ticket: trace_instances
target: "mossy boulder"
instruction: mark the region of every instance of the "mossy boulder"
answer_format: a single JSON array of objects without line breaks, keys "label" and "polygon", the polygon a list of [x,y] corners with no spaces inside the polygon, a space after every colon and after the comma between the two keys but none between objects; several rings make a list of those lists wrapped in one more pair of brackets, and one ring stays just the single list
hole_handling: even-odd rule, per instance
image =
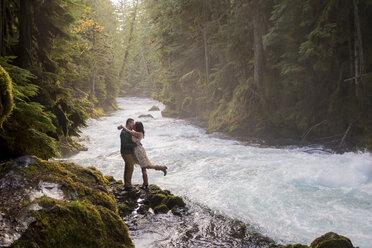
[{"label": "mossy boulder", "polygon": [[153,106],[147,111],[160,111],[160,108],[159,107],[154,105],[155,106]]},{"label": "mossy boulder", "polygon": [[177,196],[169,196],[165,199],[164,203],[165,201],[166,206],[170,209],[171,209],[177,206],[180,207],[185,207],[186,205],[181,197]]},{"label": "mossy boulder", "polygon": [[329,232],[316,239],[311,243],[310,248],[353,248],[353,246],[350,240],[346,237],[337,234],[332,232]]},{"label": "mossy boulder", "polygon": [[170,210],[169,209],[165,204],[161,204],[159,205],[154,208],[154,212],[157,213],[166,213]]},{"label": "mossy boulder", "polygon": [[123,202],[119,202],[121,203],[118,203],[118,212],[120,216],[125,216],[129,215],[132,211],[132,208]]},{"label": "mossy boulder", "polygon": [[160,193],[153,195],[150,199],[150,205],[153,209],[154,208],[157,206],[162,204],[166,201],[167,197],[166,195]]},{"label": "mossy boulder", "polygon": [[102,206],[96,206],[88,202],[80,201],[65,202],[61,201],[55,201],[54,205],[35,212],[32,214],[36,221],[32,223],[20,239],[15,242],[11,247],[91,247],[134,247],[128,233],[128,228],[116,213]]},{"label": "mossy boulder", "polygon": [[134,247],[129,234],[128,229],[118,212],[125,212],[126,206],[122,205],[118,208],[114,194],[109,191],[109,182],[98,170],[93,167],[86,168],[69,163],[54,162],[44,161],[33,157],[25,156],[11,163],[2,164],[0,172],[0,197],[2,201],[0,211],[3,217],[3,228],[0,234],[0,246],[25,247]]},{"label": "mossy boulder", "polygon": [[337,234],[332,232],[329,232],[315,239],[309,246],[301,244],[290,245],[282,246],[278,246],[281,248],[354,248],[350,240],[346,237]]}]

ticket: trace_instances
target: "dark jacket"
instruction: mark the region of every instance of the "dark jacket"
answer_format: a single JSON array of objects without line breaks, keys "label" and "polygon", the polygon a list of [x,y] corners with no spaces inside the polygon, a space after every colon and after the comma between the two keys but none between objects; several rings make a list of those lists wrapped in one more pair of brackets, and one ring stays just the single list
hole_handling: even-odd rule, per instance
[{"label": "dark jacket", "polygon": [[137,144],[132,141],[132,136],[123,129],[120,134],[121,144],[121,148],[120,150],[121,154],[133,154],[133,148],[137,146]]}]

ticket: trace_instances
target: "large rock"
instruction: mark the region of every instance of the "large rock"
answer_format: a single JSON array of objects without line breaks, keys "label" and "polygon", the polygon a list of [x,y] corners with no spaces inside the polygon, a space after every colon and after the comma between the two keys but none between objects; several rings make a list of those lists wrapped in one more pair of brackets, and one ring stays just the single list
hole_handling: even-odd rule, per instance
[{"label": "large rock", "polygon": [[154,105],[155,106],[153,106],[147,111],[160,111],[160,108]]},{"label": "large rock", "polygon": [[[16,247],[134,247],[129,234],[128,229],[120,216],[114,195],[109,191],[108,180],[98,171],[94,167],[86,168],[68,163],[64,163],[43,161],[33,157],[25,156],[10,162],[0,165],[0,248],[9,246]],[[126,206],[121,206],[122,211]]]},{"label": "large rock", "polygon": [[332,232],[329,232],[316,239],[311,243],[310,248],[353,248],[353,246],[350,240],[346,237],[337,234]]},{"label": "large rock", "polygon": [[346,237],[337,234],[332,232],[329,232],[315,239],[309,246],[301,244],[290,245],[282,246],[278,246],[281,248],[354,248],[350,240]]}]

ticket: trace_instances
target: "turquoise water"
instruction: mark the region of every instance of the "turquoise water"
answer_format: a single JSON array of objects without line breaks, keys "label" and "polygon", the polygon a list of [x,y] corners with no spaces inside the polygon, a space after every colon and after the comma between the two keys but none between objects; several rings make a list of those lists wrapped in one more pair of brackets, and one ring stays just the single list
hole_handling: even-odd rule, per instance
[{"label": "turquoise water", "polygon": [[[108,175],[112,175],[117,179],[122,179],[124,164],[119,152],[120,141],[117,126],[124,123],[127,118],[131,117],[144,123],[146,134],[143,144],[152,163],[166,165],[170,170],[165,178],[160,171],[149,171],[149,181],[198,203],[202,204],[227,216],[237,218],[255,226],[261,233],[281,243],[301,243],[308,244],[315,238],[327,232],[332,231],[349,237],[355,246],[366,248],[372,247],[372,155],[368,153],[329,154],[324,152],[310,153],[307,148],[266,148],[251,146],[234,140],[224,139],[218,134],[206,134],[205,130],[191,124],[187,121],[161,117],[161,112],[147,112],[151,106],[156,105],[163,109],[163,105],[156,101],[144,98],[117,98],[120,110],[98,120],[88,120],[88,126],[82,130],[80,141],[89,150],[81,152],[67,160],[86,166],[93,165]],[[142,183],[140,169],[136,167],[133,179],[133,183]],[[140,114],[152,114],[154,118],[137,119]]]}]

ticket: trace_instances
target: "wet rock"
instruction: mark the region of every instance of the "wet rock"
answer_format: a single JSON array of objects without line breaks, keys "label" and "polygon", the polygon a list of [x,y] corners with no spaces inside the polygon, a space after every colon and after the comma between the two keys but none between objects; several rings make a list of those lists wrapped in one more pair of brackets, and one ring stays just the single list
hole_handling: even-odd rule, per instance
[{"label": "wet rock", "polygon": [[158,194],[153,195],[150,199],[150,205],[153,209],[154,208],[159,205],[161,205],[164,201],[165,203],[166,197],[167,199],[166,195],[160,193]]},{"label": "wet rock", "polygon": [[280,248],[310,248],[308,246],[300,244],[296,244],[294,245],[280,246]]},{"label": "wet rock", "polygon": [[39,159],[33,156],[26,155],[15,159],[11,167],[11,169],[26,168],[32,163],[40,161]]},{"label": "wet rock", "polygon": [[186,205],[181,197],[177,196],[169,196],[165,201],[166,206],[170,209],[171,209],[177,206],[178,207],[185,207]]},{"label": "wet rock", "polygon": [[109,191],[109,181],[98,171],[94,168],[84,168],[73,164],[43,161],[34,157],[26,156],[17,159],[12,163],[3,164],[1,169],[0,188],[0,247],[60,247],[62,243],[64,247],[133,247],[127,227],[118,213],[120,211],[124,212],[125,206],[117,206],[114,194]]},{"label": "wet rock", "polygon": [[141,114],[143,115],[139,115],[138,118],[155,118],[150,114]]},{"label": "wet rock", "polygon": [[168,207],[164,204],[160,204],[162,205],[159,205],[154,208],[154,212],[157,214],[158,213],[167,213],[169,211]]},{"label": "wet rock", "polygon": [[161,189],[155,185],[149,185],[147,189],[143,188],[139,185],[133,185],[130,190],[126,190],[123,185],[121,181],[116,181],[112,178],[108,178],[110,179],[109,184],[110,192],[114,193],[119,209],[119,213],[122,217],[126,217],[132,213],[145,215],[148,214],[152,214],[165,213],[172,209],[172,213],[176,215],[181,215],[187,212],[186,205],[181,197],[172,195],[170,191]]},{"label": "wet rock", "polygon": [[311,243],[310,248],[354,248],[350,240],[346,237],[337,234],[332,232],[329,232],[316,239]]},{"label": "wet rock", "polygon": [[123,202],[119,202],[121,203],[118,203],[118,208],[119,214],[120,216],[124,216],[128,215],[132,212],[132,208],[128,206],[128,205]]},{"label": "wet rock", "polygon": [[153,106],[147,111],[160,111],[160,108],[159,107],[154,105],[155,106]]}]

